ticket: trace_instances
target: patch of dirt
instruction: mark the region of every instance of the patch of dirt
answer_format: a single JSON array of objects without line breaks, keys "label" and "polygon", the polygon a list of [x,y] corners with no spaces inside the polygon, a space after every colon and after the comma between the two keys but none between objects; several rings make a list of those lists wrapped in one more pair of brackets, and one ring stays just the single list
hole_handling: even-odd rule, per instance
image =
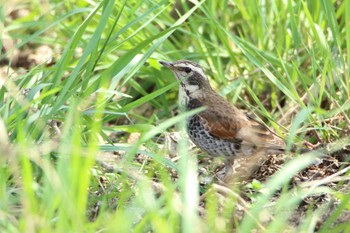
[{"label": "patch of dirt", "polygon": [[[214,189],[220,203],[224,205],[228,196],[233,196],[238,199],[237,206],[234,219],[240,221],[249,208],[254,201],[254,195],[262,191],[253,190],[250,184],[256,182],[265,183],[289,161],[294,158],[282,154],[269,156],[251,176],[248,180],[241,181],[239,194],[224,185],[218,180],[216,173],[223,169],[223,164],[220,160],[205,156],[201,156],[201,152],[198,150],[198,162],[199,172],[198,180],[201,192],[201,197],[198,209],[200,216],[205,216],[206,196]],[[315,163],[309,166],[296,174],[291,180],[289,184],[289,189],[297,188],[306,190],[317,187],[327,187],[344,194],[348,193],[350,189],[349,183],[350,177],[347,175],[350,170],[350,145],[338,151],[321,158]],[[298,205],[296,209],[289,210],[285,210],[290,226],[294,228],[299,226],[307,216],[308,211],[313,211],[318,214],[314,230],[318,230],[322,225],[334,212],[338,207],[341,201],[334,195],[326,192],[306,196]],[[168,149],[169,160],[176,162],[179,158],[176,148],[176,144],[181,140],[181,136],[177,133],[167,135],[162,142]],[[271,222],[274,218],[273,213],[275,206],[279,199],[280,191],[277,191],[269,202],[271,206],[264,207],[265,216],[259,219],[259,224],[265,225]],[[350,212],[344,209],[335,219],[332,224],[335,226],[343,223],[350,222]],[[134,161],[142,166],[145,162],[149,163],[153,160],[150,157],[139,154],[135,157]],[[157,189],[157,193],[162,193],[166,188],[160,182],[155,172],[153,181],[154,185]],[[173,181],[178,180],[178,175],[176,171],[169,168],[169,173]],[[129,176],[133,179],[141,179],[138,172],[132,173],[128,171]],[[197,149],[191,144],[191,150],[197,151]],[[177,192],[173,195],[180,195]],[[121,153],[118,157],[123,157]],[[221,208],[219,206],[219,213]]]}]

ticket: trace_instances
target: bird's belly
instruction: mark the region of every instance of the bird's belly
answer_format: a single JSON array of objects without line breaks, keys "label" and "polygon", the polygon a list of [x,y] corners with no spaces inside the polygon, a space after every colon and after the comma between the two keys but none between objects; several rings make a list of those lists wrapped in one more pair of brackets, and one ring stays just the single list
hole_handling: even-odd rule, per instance
[{"label": "bird's belly", "polygon": [[194,116],[188,120],[188,133],[190,138],[196,146],[207,152],[210,156],[236,156],[240,146],[236,143],[226,140],[217,138],[211,135],[205,128],[203,124],[199,121],[198,117]]}]

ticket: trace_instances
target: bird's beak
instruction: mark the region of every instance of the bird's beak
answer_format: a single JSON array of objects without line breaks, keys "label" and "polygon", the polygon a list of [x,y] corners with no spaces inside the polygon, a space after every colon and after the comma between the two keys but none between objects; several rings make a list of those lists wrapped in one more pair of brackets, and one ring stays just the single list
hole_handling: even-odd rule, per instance
[{"label": "bird's beak", "polygon": [[175,68],[173,64],[174,63],[163,61],[159,61],[159,63],[165,67],[170,68],[168,69],[174,70]]}]

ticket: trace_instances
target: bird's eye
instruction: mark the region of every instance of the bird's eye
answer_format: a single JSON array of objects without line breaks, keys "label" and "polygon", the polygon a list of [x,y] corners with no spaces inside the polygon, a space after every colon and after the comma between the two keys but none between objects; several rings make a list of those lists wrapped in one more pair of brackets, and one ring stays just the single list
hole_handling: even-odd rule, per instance
[{"label": "bird's eye", "polygon": [[191,72],[191,68],[187,67],[185,67],[184,70],[186,73],[190,73]]}]

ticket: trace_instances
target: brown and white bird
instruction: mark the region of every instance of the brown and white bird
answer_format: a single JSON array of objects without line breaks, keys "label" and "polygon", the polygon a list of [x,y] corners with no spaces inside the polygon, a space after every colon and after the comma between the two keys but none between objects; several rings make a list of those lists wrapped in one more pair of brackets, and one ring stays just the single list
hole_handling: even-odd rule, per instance
[{"label": "brown and white bird", "polygon": [[232,168],[233,160],[237,158],[246,158],[252,164],[248,165],[246,170],[251,169],[258,164],[258,160],[270,154],[279,154],[284,152],[286,146],[284,140],[278,136],[262,124],[248,116],[243,112],[231,104],[213,90],[205,73],[201,66],[194,62],[186,60],[181,60],[174,62],[170,62],[160,61],[160,64],[170,69],[175,75],[180,82],[180,87],[179,92],[181,104],[184,104],[188,110],[194,109],[205,105],[205,110],[190,117],[187,121],[188,134],[193,143],[213,157],[222,156],[226,158],[225,167],[226,171],[225,178],[230,176],[233,172]]}]

